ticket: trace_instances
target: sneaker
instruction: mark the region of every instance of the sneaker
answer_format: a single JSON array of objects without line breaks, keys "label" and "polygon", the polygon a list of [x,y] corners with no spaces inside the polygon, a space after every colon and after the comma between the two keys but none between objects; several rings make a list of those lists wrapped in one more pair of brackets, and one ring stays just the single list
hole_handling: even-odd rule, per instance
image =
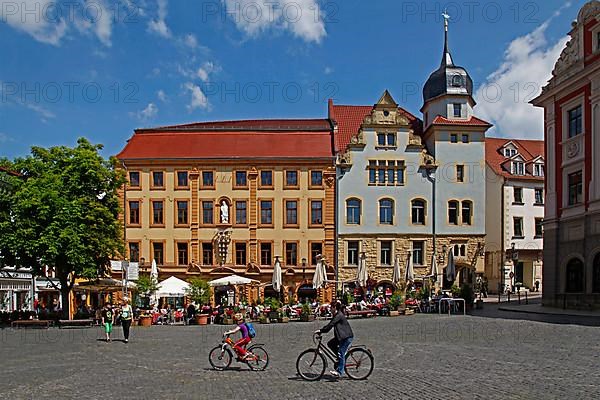
[{"label": "sneaker", "polygon": [[340,377],[339,373],[335,370],[332,370],[328,372],[334,377],[338,378]]},{"label": "sneaker", "polygon": [[125,339],[125,343],[128,343],[128,339]]}]

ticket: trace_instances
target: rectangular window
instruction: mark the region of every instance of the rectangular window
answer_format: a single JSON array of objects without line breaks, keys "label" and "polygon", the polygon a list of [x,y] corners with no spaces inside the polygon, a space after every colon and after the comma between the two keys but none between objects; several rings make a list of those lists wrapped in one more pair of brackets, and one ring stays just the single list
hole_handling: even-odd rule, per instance
[{"label": "rectangular window", "polygon": [[287,244],[286,242],[286,247],[285,264],[291,266],[295,266],[298,264],[297,247],[297,243],[293,242],[288,242]]},{"label": "rectangular window", "polygon": [[458,135],[456,134],[451,134],[450,137],[450,142],[453,143],[458,143]]},{"label": "rectangular window", "polygon": [[317,256],[322,255],[322,243],[318,242],[312,242],[310,246],[311,248],[311,265],[316,265],[318,260]]},{"label": "rectangular window", "polygon": [[311,186],[322,186],[322,177],[323,179],[322,171],[311,171]]},{"label": "rectangular window", "polygon": [[140,248],[140,246],[138,242],[133,242],[129,243],[129,261],[132,262],[139,262]]},{"label": "rectangular window", "polygon": [[378,178],[378,184],[385,184],[386,174],[385,176],[386,170],[386,165],[387,165],[386,161],[382,160],[378,161],[378,168],[377,172]]},{"label": "rectangular window", "polygon": [[377,142],[379,147],[395,147],[396,145],[396,134],[394,133],[378,133],[377,136]]},{"label": "rectangular window", "polygon": [[298,172],[296,171],[286,171],[285,174],[286,182],[286,186],[297,187],[298,185]]},{"label": "rectangular window", "polygon": [[235,201],[236,215],[235,223],[238,225],[243,225],[247,224],[247,202],[245,201]]},{"label": "rectangular window", "polygon": [[387,141],[386,145],[391,147],[396,146],[396,134],[394,133],[389,133],[385,136],[387,137]]},{"label": "rectangular window", "polygon": [[187,225],[188,223],[188,201],[177,201],[177,224],[180,225]]},{"label": "rectangular window", "polygon": [[139,225],[140,223],[140,202],[138,201],[129,201],[129,224],[134,225]]},{"label": "rectangular window", "polygon": [[388,266],[392,264],[392,242],[390,241],[381,241],[380,244],[380,264],[386,266]]},{"label": "rectangular window", "polygon": [[264,201],[260,201],[260,223],[264,225],[272,225],[273,221],[272,216],[273,216],[272,201],[268,200],[262,200]]},{"label": "rectangular window", "polygon": [[464,182],[464,165],[456,165],[456,178],[457,182]]},{"label": "rectangular window", "polygon": [[422,200],[413,200],[411,204],[412,204],[411,210],[412,224],[419,225],[424,225],[425,223],[425,202]]},{"label": "rectangular window", "polygon": [[346,201],[346,223],[350,225],[359,225],[361,216],[361,204],[360,200],[356,199],[350,199]]},{"label": "rectangular window", "polygon": [[164,186],[164,173],[161,171],[153,171],[152,175],[153,181],[153,187],[156,188],[163,188]]},{"label": "rectangular window", "polygon": [[386,145],[386,137],[384,133],[379,133],[377,134],[378,146],[382,146],[382,147]]},{"label": "rectangular window", "polygon": [[568,175],[568,205],[574,205],[582,203],[583,199],[582,173],[581,170],[576,172]]},{"label": "rectangular window", "polygon": [[153,242],[152,244],[153,254],[153,258],[159,266],[164,264],[164,246],[162,242]]},{"label": "rectangular window", "polygon": [[577,136],[583,132],[582,127],[582,106],[578,106],[573,109],[568,111],[568,137],[571,138]]},{"label": "rectangular window", "polygon": [[541,218],[536,218],[535,221],[535,237],[538,238],[542,238],[543,236],[543,219]]},{"label": "rectangular window", "polygon": [[395,180],[396,172],[393,161],[389,162],[388,163],[388,168],[386,171],[386,180],[388,185],[393,185],[395,184]]},{"label": "rectangular window", "polygon": [[519,238],[520,238],[524,237],[523,232],[523,218],[521,217],[514,217],[513,220],[514,237]]},{"label": "rectangular window", "polygon": [[462,215],[462,224],[465,225],[471,225],[472,217],[472,203],[469,201],[463,201],[462,204],[461,217]]},{"label": "rectangular window", "polygon": [[203,265],[213,265],[213,246],[212,242],[203,242],[202,245],[202,261]]},{"label": "rectangular window", "polygon": [[544,175],[544,169],[542,164],[534,164],[534,176],[538,176],[543,177]]},{"label": "rectangular window", "polygon": [[202,220],[204,225],[212,225],[214,222],[214,205],[212,201],[202,201]]},{"label": "rectangular window", "polygon": [[205,187],[214,187],[214,172],[212,171],[203,171],[202,174],[202,186]]},{"label": "rectangular window", "polygon": [[260,176],[260,185],[264,187],[272,187],[273,185],[273,172],[271,171],[261,171]]},{"label": "rectangular window", "polygon": [[470,142],[470,138],[468,134],[462,134],[462,143],[465,143],[466,144]]},{"label": "rectangular window", "polygon": [[453,106],[453,116],[456,118],[460,118],[461,116],[461,111],[462,107],[460,103],[454,103]]},{"label": "rectangular window", "polygon": [[178,242],[177,245],[177,255],[178,265],[182,266],[184,265],[188,265],[188,243],[182,242]]},{"label": "rectangular window", "polygon": [[311,225],[321,225],[323,220],[322,219],[322,201],[318,200],[310,201],[311,205]]},{"label": "rectangular window", "polygon": [[400,166],[397,170],[397,179],[396,181],[398,185],[403,185],[405,181],[404,174],[405,170],[403,166]]},{"label": "rectangular window", "polygon": [[450,201],[448,204],[448,218],[449,224],[454,225],[458,225],[458,215],[459,217],[458,202],[456,201]]},{"label": "rectangular window", "polygon": [[235,171],[235,187],[247,187],[247,176],[246,171]]},{"label": "rectangular window", "polygon": [[544,203],[544,193],[543,189],[539,188],[536,188],[535,191],[535,205],[543,205]]},{"label": "rectangular window", "polygon": [[347,264],[349,265],[356,266],[358,265],[359,257],[359,242],[357,241],[348,241],[347,244]]},{"label": "rectangular window", "polygon": [[389,199],[384,199],[379,201],[379,214],[380,224],[385,225],[393,225],[394,207],[394,202]]},{"label": "rectangular window", "polygon": [[285,224],[288,225],[297,225],[298,223],[297,214],[298,208],[297,201],[287,200],[286,202],[285,200],[286,215]]},{"label": "rectangular window", "polygon": [[515,161],[513,162],[512,163],[512,173],[515,175],[525,175],[525,171],[524,164],[523,162]]},{"label": "rectangular window", "polygon": [[140,187],[140,173],[137,171],[130,171],[129,174],[129,183],[131,187]]},{"label": "rectangular window", "polygon": [[376,184],[377,180],[377,172],[376,165],[377,167],[376,161],[372,160],[370,160],[369,163],[369,183],[372,184]]},{"label": "rectangular window", "polygon": [[513,203],[516,204],[523,204],[523,189],[519,187],[513,187]]},{"label": "rectangular window", "polygon": [[189,182],[188,181],[188,172],[186,171],[178,171],[177,174],[177,186],[180,187],[188,187]]},{"label": "rectangular window", "polygon": [[236,263],[236,265],[246,265],[247,263],[247,248],[246,243],[241,243],[237,242],[239,243],[235,243]]},{"label": "rectangular window", "polygon": [[272,265],[272,243],[261,243],[260,246],[260,255],[261,265],[265,266],[269,266]]},{"label": "rectangular window", "polygon": [[425,242],[423,241],[413,241],[412,244],[412,250],[413,264],[416,265],[423,265],[424,263],[424,250]]},{"label": "rectangular window", "polygon": [[153,211],[152,224],[155,225],[160,225],[164,224],[164,205],[163,201],[152,201],[152,207]]}]

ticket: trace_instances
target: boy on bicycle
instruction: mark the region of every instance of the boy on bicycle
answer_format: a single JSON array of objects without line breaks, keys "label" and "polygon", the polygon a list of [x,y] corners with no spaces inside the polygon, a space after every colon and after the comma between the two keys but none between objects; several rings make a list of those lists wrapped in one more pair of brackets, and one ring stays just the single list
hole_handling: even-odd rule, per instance
[{"label": "boy on bicycle", "polygon": [[353,332],[348,322],[344,313],[344,307],[342,303],[338,302],[335,305],[335,314],[329,323],[324,327],[316,331],[316,333],[326,333],[334,327],[334,337],[326,344],[334,353],[338,355],[337,370],[330,371],[330,374],[336,377],[342,377],[344,370],[346,353],[353,339]]},{"label": "boy on bicycle", "polygon": [[226,336],[240,332],[242,337],[237,341],[235,343],[233,347],[238,355],[238,360],[244,360],[247,356],[246,346],[252,341],[249,335],[248,330],[243,317],[241,313],[234,314],[234,320],[237,326],[233,329],[224,333],[223,336]]}]

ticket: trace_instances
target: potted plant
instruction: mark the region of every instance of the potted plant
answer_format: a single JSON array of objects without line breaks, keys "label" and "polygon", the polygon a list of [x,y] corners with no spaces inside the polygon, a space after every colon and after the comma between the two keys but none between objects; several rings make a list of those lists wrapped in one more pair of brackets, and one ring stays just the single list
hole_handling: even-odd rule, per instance
[{"label": "potted plant", "polygon": [[[189,280],[189,286],[186,290],[186,295],[195,303],[200,306],[208,303],[210,298],[210,288],[207,282],[200,278],[195,277]],[[200,313],[196,315],[196,321],[198,325],[207,325],[209,316],[210,315]]]},{"label": "potted plant", "polygon": [[260,315],[259,318],[259,323],[263,324],[267,324],[269,323],[269,319],[264,315]]},{"label": "potted plant", "polygon": [[301,315],[300,316],[300,320],[303,322],[307,322],[314,321],[314,316],[311,311],[310,307],[307,302],[302,305]]},{"label": "potted plant", "polygon": [[404,305],[403,296],[401,291],[398,290],[394,292],[390,298],[389,302],[390,310],[390,316],[398,316],[400,312],[401,307]]},{"label": "potted plant", "polygon": [[[149,276],[143,275],[139,277],[136,283],[136,288],[139,296],[144,300],[143,302],[146,307],[148,305],[151,293],[155,292],[158,288],[158,283]],[[147,327],[152,325],[152,316],[146,312],[145,312],[140,315],[138,322],[138,325]]]},{"label": "potted plant", "polygon": [[280,309],[281,305],[280,301],[274,298],[265,298],[265,306],[268,306],[270,310],[268,314],[268,317],[271,322],[274,322],[278,320],[280,314],[278,310]]}]

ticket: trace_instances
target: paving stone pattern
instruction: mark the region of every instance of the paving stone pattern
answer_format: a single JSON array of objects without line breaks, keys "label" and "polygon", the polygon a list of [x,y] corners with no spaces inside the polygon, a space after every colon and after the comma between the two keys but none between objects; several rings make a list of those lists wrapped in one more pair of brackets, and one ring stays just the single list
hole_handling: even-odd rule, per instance
[{"label": "paving stone pattern", "polygon": [[485,314],[470,316],[417,315],[406,317],[351,320],[356,344],[366,344],[374,353],[376,365],[373,375],[366,381],[336,380],[329,378],[316,382],[305,382],[296,377],[295,364],[298,353],[312,345],[311,333],[326,322],[256,325],[258,336],[254,342],[265,343],[271,357],[268,369],[262,372],[249,371],[247,366],[238,363],[236,369],[220,372],[212,370],[208,361],[208,351],[220,341],[224,326],[160,326],[148,328],[134,327],[130,344],[121,343],[122,331],[116,326],[113,343],[105,343],[100,328],[82,329],[16,330],[0,328],[0,399],[105,399],[118,398],[141,399],[473,399],[600,399],[600,327],[552,323],[503,318],[505,314],[489,311]]}]

